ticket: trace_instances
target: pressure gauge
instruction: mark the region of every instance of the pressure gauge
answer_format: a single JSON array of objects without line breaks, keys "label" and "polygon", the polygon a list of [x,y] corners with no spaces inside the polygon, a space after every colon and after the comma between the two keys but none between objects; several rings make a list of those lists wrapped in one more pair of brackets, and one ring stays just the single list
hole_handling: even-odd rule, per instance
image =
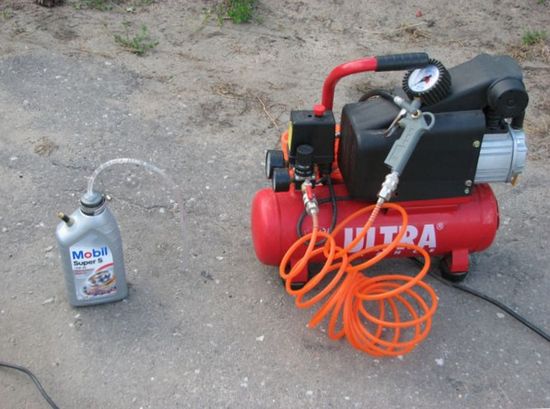
[{"label": "pressure gauge", "polygon": [[403,82],[403,89],[411,99],[417,97],[419,97],[424,105],[431,105],[437,103],[449,94],[451,86],[451,78],[449,73],[441,62],[434,59],[430,59],[429,64],[424,67],[419,68],[409,71],[405,76]]}]

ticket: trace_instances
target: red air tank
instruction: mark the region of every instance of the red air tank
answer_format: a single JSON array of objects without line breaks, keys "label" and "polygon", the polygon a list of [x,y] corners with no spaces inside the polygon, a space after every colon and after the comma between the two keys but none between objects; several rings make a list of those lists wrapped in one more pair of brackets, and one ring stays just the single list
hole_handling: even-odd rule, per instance
[{"label": "red air tank", "polygon": [[[470,253],[484,250],[491,244],[495,236],[499,221],[497,200],[488,184],[476,184],[471,195],[458,198],[401,202],[409,216],[409,224],[403,242],[411,242],[424,248],[432,255],[444,256],[448,272],[457,274],[467,272],[468,268],[468,257]],[[301,192],[292,190],[287,192],[275,192],[270,189],[263,189],[255,195],[252,205],[252,236],[256,254],[261,263],[278,266],[287,250],[298,238],[297,231],[297,222],[304,209]],[[390,211],[380,213],[373,226],[362,241],[351,252],[377,244],[388,243],[396,236],[401,224],[401,219],[397,212]],[[342,248],[353,240],[366,222],[368,215],[364,215],[350,222],[335,239]],[[353,200],[339,200],[337,204],[338,222],[370,203]],[[332,215],[332,207],[329,202],[320,206],[319,220],[321,228],[326,229],[330,226]],[[327,186],[319,186],[314,189],[318,199],[330,197]],[[414,256],[410,251],[397,248],[392,257],[409,257]],[[335,186],[336,197],[346,197],[347,193],[345,186],[341,184]],[[311,221],[309,217],[305,217],[302,228],[303,233],[311,232]],[[309,279],[305,271],[302,277],[297,277],[293,282],[305,282]]]}]

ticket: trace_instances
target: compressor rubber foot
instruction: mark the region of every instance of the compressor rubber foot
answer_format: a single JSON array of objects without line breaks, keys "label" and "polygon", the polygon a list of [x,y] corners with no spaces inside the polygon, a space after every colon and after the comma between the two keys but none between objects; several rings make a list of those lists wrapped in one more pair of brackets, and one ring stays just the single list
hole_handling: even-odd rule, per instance
[{"label": "compressor rubber foot", "polygon": [[464,281],[469,272],[454,273],[450,273],[441,268],[441,276],[446,280],[456,283]]},{"label": "compressor rubber foot", "polygon": [[440,262],[440,269],[442,277],[447,280],[453,282],[460,282],[464,280],[468,274],[469,270],[469,253],[467,249],[462,249],[460,250],[454,250],[449,254],[443,257]]}]

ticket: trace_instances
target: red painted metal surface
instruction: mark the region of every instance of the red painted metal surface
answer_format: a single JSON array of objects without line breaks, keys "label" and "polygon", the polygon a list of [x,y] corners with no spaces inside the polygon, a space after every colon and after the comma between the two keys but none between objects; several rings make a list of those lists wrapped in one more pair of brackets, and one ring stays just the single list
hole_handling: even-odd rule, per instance
[{"label": "red painted metal surface", "polygon": [[[409,216],[409,224],[404,241],[411,241],[427,250],[430,254],[447,256],[468,254],[486,249],[492,242],[496,234],[499,219],[497,200],[488,184],[475,185],[471,196],[449,199],[417,201],[399,203],[406,209]],[[258,258],[263,264],[278,265],[286,251],[297,240],[296,225],[297,221],[304,208],[300,192],[274,192],[270,189],[263,189],[256,194],[252,204],[252,234],[255,251]],[[401,219],[395,211],[379,214],[373,227],[359,247],[388,242],[397,234]],[[368,215],[351,221],[337,238],[338,245],[343,247],[355,237],[358,231],[365,223]],[[368,204],[358,200],[338,201],[338,222]],[[320,206],[320,226],[328,228],[331,220],[331,204],[327,203]],[[318,187],[313,190],[318,198],[329,197],[328,188]],[[347,192],[344,185],[335,185],[336,196],[346,196]],[[403,249],[397,249],[393,256],[398,257],[408,257],[414,255]],[[311,219],[306,217],[303,224],[303,233],[311,232]],[[459,268],[467,268],[467,256],[466,265]]]},{"label": "red painted metal surface", "polygon": [[375,71],[377,67],[377,59],[373,56],[364,58],[348,62],[335,67],[330,73],[324,82],[322,94],[322,105],[328,110],[333,110],[334,93],[337,82],[344,77],[353,74],[363,72]]}]

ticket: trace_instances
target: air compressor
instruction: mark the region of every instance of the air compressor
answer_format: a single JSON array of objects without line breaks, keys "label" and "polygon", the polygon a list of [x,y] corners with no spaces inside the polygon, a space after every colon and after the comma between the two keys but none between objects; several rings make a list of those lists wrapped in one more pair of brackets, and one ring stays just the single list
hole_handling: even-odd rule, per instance
[{"label": "air compressor", "polygon": [[[289,128],[281,137],[281,150],[267,150],[265,165],[272,187],[258,191],[252,202],[251,221],[253,243],[257,258],[266,265],[280,265],[280,275],[299,306],[308,307],[325,295],[330,299],[309,324],[316,325],[332,309],[329,336],[336,338],[346,337],[355,347],[376,355],[398,355],[409,351],[427,334],[438,299],[422,280],[393,275],[393,281],[369,276],[363,269],[385,257],[423,257],[428,265],[432,256],[439,256],[442,274],[448,279],[459,282],[468,274],[470,254],[487,249],[494,239],[499,223],[498,204],[489,183],[515,183],[525,166],[527,151],[523,124],[528,97],[519,65],[510,57],[483,54],[449,69],[425,53],[408,53],[364,58],[342,64],[333,69],[324,82],[321,103],[308,110],[291,110]],[[405,71],[402,84],[390,90],[371,89],[357,101],[344,105],[338,125],[333,110],[334,91],[338,81],[352,73]],[[344,310],[357,312],[359,318],[338,328],[336,322]],[[418,286],[421,292],[431,291],[423,305],[410,291]],[[366,301],[374,302],[374,312],[361,305]],[[404,328],[415,328],[411,337],[404,336]],[[337,276],[327,285],[327,272]],[[405,313],[399,313],[396,303],[404,307]],[[312,289],[323,281],[324,289]],[[393,336],[384,333],[393,328]],[[395,324],[404,320],[410,325]],[[418,276],[426,274],[425,267]]]}]

